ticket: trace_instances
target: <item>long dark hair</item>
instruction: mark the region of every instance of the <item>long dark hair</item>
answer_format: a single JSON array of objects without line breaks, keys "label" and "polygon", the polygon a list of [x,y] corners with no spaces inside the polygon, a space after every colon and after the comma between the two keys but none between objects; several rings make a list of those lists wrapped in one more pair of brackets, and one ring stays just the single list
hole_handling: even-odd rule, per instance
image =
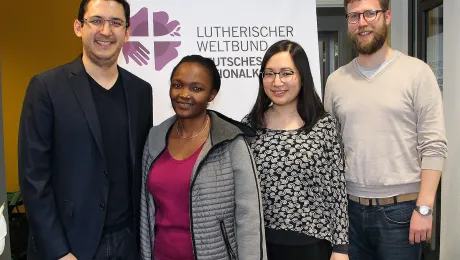
[{"label": "long dark hair", "polygon": [[269,47],[262,60],[259,78],[259,89],[257,99],[249,115],[249,121],[252,127],[257,128],[261,128],[265,127],[263,120],[265,111],[266,111],[271,103],[271,101],[264,91],[262,73],[265,69],[267,63],[272,56],[280,52],[288,52],[293,60],[301,79],[301,87],[298,95],[297,112],[305,123],[303,127],[307,127],[316,122],[318,118],[324,115],[325,111],[321,100],[315,90],[313,79],[311,72],[307,55],[303,48],[298,43],[287,40],[282,40]]}]

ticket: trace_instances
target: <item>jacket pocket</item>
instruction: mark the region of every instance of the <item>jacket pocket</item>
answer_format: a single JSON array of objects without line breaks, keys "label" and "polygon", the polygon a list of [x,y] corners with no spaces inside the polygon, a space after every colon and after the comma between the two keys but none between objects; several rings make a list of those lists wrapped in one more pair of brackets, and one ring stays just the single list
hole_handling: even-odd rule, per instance
[{"label": "jacket pocket", "polygon": [[226,249],[228,256],[230,260],[236,260],[237,258],[231,247],[231,245],[229,241],[228,236],[225,225],[224,220],[220,221],[220,227],[223,239]]}]

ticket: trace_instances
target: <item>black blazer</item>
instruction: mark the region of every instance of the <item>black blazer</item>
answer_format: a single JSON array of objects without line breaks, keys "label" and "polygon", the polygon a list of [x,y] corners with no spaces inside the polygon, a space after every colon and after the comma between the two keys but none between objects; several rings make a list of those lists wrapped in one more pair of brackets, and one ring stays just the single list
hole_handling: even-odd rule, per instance
[{"label": "black blazer", "polygon": [[[20,120],[18,149],[19,181],[28,218],[30,230],[28,249],[28,259],[54,259],[70,252],[80,259],[92,259],[97,248],[103,230],[109,187],[103,150],[100,126],[87,75],[80,56],[75,61],[37,75],[31,79],[25,97]],[[138,236],[141,167],[142,151],[148,132],[152,125],[152,88],[148,83],[127,71],[119,67],[125,90],[128,112],[130,153],[133,172],[133,197],[134,231]]]}]

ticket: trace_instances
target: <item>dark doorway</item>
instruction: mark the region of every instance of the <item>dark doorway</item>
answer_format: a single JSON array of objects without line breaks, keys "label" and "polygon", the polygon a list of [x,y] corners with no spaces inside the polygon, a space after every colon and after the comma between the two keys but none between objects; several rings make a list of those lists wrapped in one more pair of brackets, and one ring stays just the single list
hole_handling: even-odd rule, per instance
[{"label": "dark doorway", "polygon": [[[443,6],[443,0],[409,0],[409,42],[414,44],[409,46],[409,54],[418,58],[426,62],[432,69],[437,79],[441,92],[443,91]],[[441,209],[442,205],[441,198],[441,183],[437,191],[435,203],[435,210],[433,216],[433,225],[432,238],[424,249],[423,256],[423,260],[439,260],[440,251],[440,233]]]},{"label": "dark doorway", "polygon": [[348,38],[347,33],[347,23],[345,19],[345,8],[317,8],[318,43],[319,49],[319,57],[321,73],[322,92],[324,96],[324,90],[327,78],[330,74],[341,66],[345,65],[351,61],[355,56],[351,42]]}]

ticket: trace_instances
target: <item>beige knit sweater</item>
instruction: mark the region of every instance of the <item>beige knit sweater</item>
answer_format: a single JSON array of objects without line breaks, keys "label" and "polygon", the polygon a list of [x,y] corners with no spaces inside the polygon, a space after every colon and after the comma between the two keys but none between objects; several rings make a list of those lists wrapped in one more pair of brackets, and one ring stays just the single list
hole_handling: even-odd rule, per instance
[{"label": "beige knit sweater", "polygon": [[434,75],[429,66],[415,58],[401,54],[392,60],[371,79],[367,79],[359,71],[355,60],[337,70],[327,80],[324,103],[326,110],[337,118],[340,123],[345,155],[347,187],[349,194],[362,197],[382,198],[419,191],[421,176],[421,169],[430,169],[442,171],[443,162],[447,154],[447,143],[445,134],[442,99],[438,85]]}]

